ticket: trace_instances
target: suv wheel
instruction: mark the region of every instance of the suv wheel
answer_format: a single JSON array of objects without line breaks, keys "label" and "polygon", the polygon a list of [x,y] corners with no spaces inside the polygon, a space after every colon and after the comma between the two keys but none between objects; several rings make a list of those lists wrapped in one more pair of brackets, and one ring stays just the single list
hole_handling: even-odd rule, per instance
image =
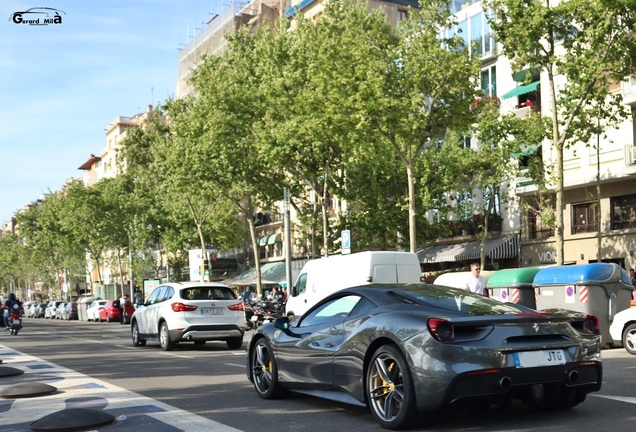
[{"label": "suv wheel", "polygon": [[146,341],[141,338],[138,327],[137,322],[133,322],[131,328],[133,346],[138,347],[144,346],[146,345]]},{"label": "suv wheel", "polygon": [[160,329],[159,338],[161,349],[165,351],[169,351],[175,349],[176,343],[170,339],[169,331],[166,322],[162,322]]},{"label": "suv wheel", "polygon": [[243,338],[241,337],[237,337],[235,338],[231,338],[226,340],[226,343],[229,349],[240,349],[242,346],[243,342]]}]

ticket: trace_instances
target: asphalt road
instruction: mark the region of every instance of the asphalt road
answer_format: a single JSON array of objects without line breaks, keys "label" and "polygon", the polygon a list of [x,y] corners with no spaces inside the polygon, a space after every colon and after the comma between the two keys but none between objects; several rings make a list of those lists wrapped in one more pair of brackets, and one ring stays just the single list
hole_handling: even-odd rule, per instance
[{"label": "asphalt road", "polygon": [[[69,369],[213,421],[246,432],[292,431],[317,432],[346,430],[350,432],[381,430],[366,409],[296,394],[279,401],[261,400],[245,376],[245,350],[228,350],[225,343],[210,342],[203,346],[181,343],[175,351],[163,352],[157,342],[149,342],[145,347],[135,348],[131,343],[129,326],[112,323],[97,323],[35,319],[25,319],[23,331],[17,336],[0,333],[0,345]],[[584,403],[568,411],[544,412],[516,404],[507,410],[496,410],[440,419],[415,430],[438,431],[537,431],[551,430],[585,432],[611,429],[615,432],[632,431],[634,427],[634,412],[636,401],[636,356],[629,355],[622,349],[604,351],[604,381],[602,390],[589,396]]]}]

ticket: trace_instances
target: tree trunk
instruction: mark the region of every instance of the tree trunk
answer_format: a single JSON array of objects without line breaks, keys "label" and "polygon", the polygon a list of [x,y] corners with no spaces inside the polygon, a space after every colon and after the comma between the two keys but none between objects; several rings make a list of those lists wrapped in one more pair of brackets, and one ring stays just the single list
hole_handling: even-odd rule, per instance
[{"label": "tree trunk", "polygon": [[416,221],[415,198],[415,190],[413,169],[413,165],[410,163],[406,163],[407,176],[408,186],[408,200],[409,210],[408,214],[409,218],[409,238],[410,252],[416,252]]},{"label": "tree trunk", "polygon": [[323,224],[323,248],[325,257],[329,256],[328,239],[329,228],[328,211],[327,202],[328,192],[327,173],[325,179],[323,183],[323,187],[321,201],[322,214]]}]

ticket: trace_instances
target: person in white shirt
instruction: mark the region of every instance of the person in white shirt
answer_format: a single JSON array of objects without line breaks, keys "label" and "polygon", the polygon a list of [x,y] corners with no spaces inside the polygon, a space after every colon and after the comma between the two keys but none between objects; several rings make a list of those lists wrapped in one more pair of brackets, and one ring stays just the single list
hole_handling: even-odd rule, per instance
[{"label": "person in white shirt", "polygon": [[484,278],[480,275],[481,267],[479,263],[472,263],[470,266],[471,274],[468,278],[465,285],[465,289],[472,292],[482,295],[487,295]]}]

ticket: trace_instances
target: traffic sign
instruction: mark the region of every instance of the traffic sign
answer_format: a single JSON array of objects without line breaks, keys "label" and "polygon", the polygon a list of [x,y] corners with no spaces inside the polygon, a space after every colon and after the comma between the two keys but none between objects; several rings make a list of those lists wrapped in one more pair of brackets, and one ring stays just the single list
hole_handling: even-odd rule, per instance
[{"label": "traffic sign", "polygon": [[350,230],[343,230],[341,233],[341,242],[342,252],[343,254],[347,254],[351,252],[351,241]]}]

